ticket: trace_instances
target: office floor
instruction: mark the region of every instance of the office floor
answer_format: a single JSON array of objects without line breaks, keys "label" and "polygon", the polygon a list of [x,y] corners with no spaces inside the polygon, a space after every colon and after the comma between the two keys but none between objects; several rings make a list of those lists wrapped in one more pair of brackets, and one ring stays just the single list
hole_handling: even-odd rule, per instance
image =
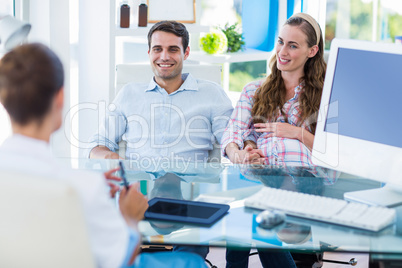
[{"label": "office floor", "polygon": [[[328,263],[324,262],[322,268],[348,268],[352,267],[363,268],[369,268],[369,258],[367,254],[345,253],[330,253],[324,253],[324,259],[332,260],[347,261],[352,258],[356,258],[358,262],[356,266],[346,265],[340,264]],[[225,268],[226,264],[225,258],[225,254],[226,248],[214,248],[210,247],[210,252],[207,256],[207,259],[214,265],[218,268]],[[249,268],[261,268],[262,266],[259,259],[257,255],[254,255],[249,258]]]}]

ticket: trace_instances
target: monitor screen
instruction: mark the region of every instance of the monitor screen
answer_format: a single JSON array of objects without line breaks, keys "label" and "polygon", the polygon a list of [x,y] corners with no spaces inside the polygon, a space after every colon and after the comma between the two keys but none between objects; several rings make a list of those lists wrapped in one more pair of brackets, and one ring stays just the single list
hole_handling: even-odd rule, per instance
[{"label": "monitor screen", "polygon": [[[389,44],[355,40],[347,40],[333,39],[331,46],[317,124],[312,154],[312,159],[315,164],[366,178],[384,182],[394,190],[402,193],[402,112],[399,107],[402,99],[402,45]],[[402,194],[397,194],[395,199],[383,204],[388,205],[398,199],[402,201]],[[384,199],[384,194],[372,203],[379,204],[378,200]],[[367,196],[372,197],[372,192]]]},{"label": "monitor screen", "polygon": [[387,53],[344,48],[340,47],[338,50],[327,116],[324,131],[359,139],[402,148],[402,112],[400,107],[402,98],[402,55]]}]

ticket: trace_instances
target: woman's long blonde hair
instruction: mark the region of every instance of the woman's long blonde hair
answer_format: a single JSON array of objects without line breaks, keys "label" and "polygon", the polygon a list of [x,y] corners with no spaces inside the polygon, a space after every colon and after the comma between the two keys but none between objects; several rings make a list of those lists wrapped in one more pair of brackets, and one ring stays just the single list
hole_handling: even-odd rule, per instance
[{"label": "woman's long blonde hair", "polygon": [[[324,60],[323,39],[320,29],[320,38],[318,46],[319,50],[314,57],[308,59],[304,66],[304,76],[300,78],[300,83],[303,82],[303,89],[300,95],[299,100],[301,115],[298,126],[307,120],[311,123],[311,128],[314,135],[315,131],[317,114],[319,108],[325,75],[326,65]],[[253,123],[270,121],[274,121],[278,116],[279,111],[282,114],[287,122],[287,118],[282,108],[285,103],[286,90],[284,82],[280,71],[277,67],[277,54],[270,60],[269,65],[271,69],[271,73],[257,90],[254,97],[254,104],[252,109]],[[307,43],[310,48],[317,44],[317,37],[313,26],[305,20],[299,17],[290,17],[284,25],[297,26],[304,32],[307,37]]]}]

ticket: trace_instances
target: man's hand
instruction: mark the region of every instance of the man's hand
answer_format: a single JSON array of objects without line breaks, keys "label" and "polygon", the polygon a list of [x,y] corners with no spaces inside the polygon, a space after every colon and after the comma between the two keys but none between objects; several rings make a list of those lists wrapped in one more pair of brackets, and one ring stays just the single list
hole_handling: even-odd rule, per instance
[{"label": "man's hand", "polygon": [[137,222],[144,218],[144,214],[148,207],[148,201],[142,194],[137,191],[138,185],[140,184],[136,183],[129,186],[128,192],[124,186],[120,193],[119,202],[120,209],[122,214],[128,223],[131,225],[132,221]]},{"label": "man's hand", "polygon": [[119,159],[123,160],[124,159],[117,154],[117,153],[111,151],[107,153],[106,153],[104,157],[106,159]]}]

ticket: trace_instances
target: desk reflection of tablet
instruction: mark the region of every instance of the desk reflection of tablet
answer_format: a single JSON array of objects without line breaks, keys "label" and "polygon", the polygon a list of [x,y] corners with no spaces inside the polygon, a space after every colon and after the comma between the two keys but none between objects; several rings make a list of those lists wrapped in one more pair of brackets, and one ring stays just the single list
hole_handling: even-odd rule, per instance
[{"label": "desk reflection of tablet", "polygon": [[229,205],[193,201],[162,198],[154,198],[149,201],[149,207],[145,214],[145,219],[163,220],[205,225],[210,225],[226,214],[229,209]]}]

